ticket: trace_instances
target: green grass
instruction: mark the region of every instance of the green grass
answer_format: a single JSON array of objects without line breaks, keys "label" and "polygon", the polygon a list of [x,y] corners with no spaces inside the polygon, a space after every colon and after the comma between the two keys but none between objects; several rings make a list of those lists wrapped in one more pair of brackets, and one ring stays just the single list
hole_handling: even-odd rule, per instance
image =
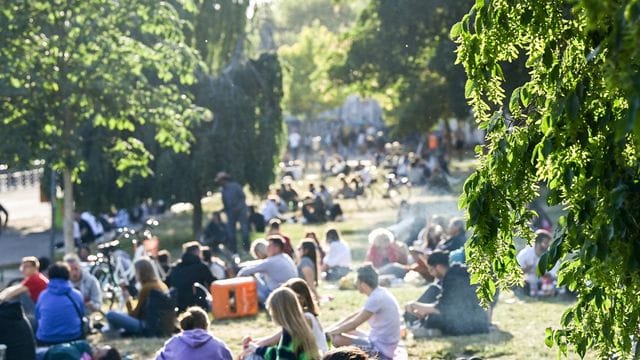
[{"label": "green grass", "polygon": [[[502,292],[492,319],[497,328],[492,333],[474,336],[446,337],[415,340],[411,338],[405,340],[410,359],[455,359],[462,356],[479,356],[486,359],[550,359],[556,357],[556,349],[549,349],[544,344],[545,328],[558,325],[562,313],[571,302],[557,299],[545,301],[520,299],[510,292]],[[323,225],[304,226],[300,224],[284,224],[281,230],[296,243],[309,231],[315,231],[321,239],[328,227],[336,227],[351,246],[354,260],[363,261],[367,246],[367,233],[376,227],[392,224],[396,217],[396,210],[390,207],[387,202],[379,200],[370,211],[359,211],[352,201],[340,201],[346,214],[345,221]],[[241,341],[244,336],[258,337],[270,334],[277,329],[263,312],[256,317],[236,320],[214,321],[210,328],[212,333],[226,342],[236,357],[241,351]],[[336,296],[334,300],[321,305],[321,323],[326,327],[362,306],[365,300],[364,296],[352,290],[338,290],[334,284],[324,283],[320,287],[320,294]],[[190,240],[190,214],[186,212],[162,219],[158,233],[163,247],[171,249],[177,255],[180,243]],[[150,358],[166,339],[103,339],[100,334],[91,336],[91,342],[108,342],[138,360]],[[443,213],[449,216],[458,214],[457,197],[416,195],[411,200],[425,204],[430,213]],[[401,305],[418,297],[424,290],[424,286],[419,287],[406,284],[391,289]],[[461,176],[467,175],[474,162],[470,161],[451,167]],[[214,197],[204,204],[206,212],[220,208],[219,199]],[[461,181],[455,188],[459,191],[463,185]],[[578,358],[570,354],[569,358]]]}]

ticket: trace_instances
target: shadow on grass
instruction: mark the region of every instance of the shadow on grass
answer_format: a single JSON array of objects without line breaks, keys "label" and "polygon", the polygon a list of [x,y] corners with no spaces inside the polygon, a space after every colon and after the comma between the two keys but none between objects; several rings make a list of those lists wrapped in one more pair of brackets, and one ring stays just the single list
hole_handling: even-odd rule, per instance
[{"label": "shadow on grass", "polygon": [[[416,340],[414,346],[409,346],[409,353],[421,359],[436,359],[449,360],[477,356],[486,359],[505,356],[514,355],[506,351],[503,345],[513,339],[513,335],[506,331],[499,329],[493,329],[490,333],[474,335],[442,337],[421,339]],[[415,353],[411,350],[424,342],[438,342],[441,346],[431,352],[425,352]]]}]

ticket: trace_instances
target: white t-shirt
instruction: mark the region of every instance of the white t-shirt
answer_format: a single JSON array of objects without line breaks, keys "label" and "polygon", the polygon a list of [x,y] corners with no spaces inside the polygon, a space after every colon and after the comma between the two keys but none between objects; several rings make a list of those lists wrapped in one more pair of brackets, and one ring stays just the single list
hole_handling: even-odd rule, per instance
[{"label": "white t-shirt", "polygon": [[80,216],[81,219],[87,222],[95,236],[99,236],[103,234],[104,230],[102,225],[91,213],[87,212],[83,212]]},{"label": "white t-shirt", "polygon": [[289,146],[293,149],[294,149],[298,148],[301,140],[301,135],[296,132],[292,132],[289,136],[288,141],[289,139]]},{"label": "white t-shirt", "polygon": [[323,260],[324,264],[330,267],[334,267],[338,266],[345,267],[350,267],[351,263],[351,255],[350,250],[348,246],[344,241],[340,240],[341,241],[334,241],[330,243],[329,248],[326,255]]},{"label": "white t-shirt", "polygon": [[401,321],[400,308],[394,296],[386,289],[378,286],[369,294],[364,306],[364,309],[374,314],[368,320],[371,330],[369,334],[369,339],[375,348],[389,358],[393,358],[395,350],[400,340],[400,331]]},{"label": "white t-shirt", "polygon": [[[531,284],[536,284],[538,280],[537,272],[537,268],[540,258],[541,257],[537,255],[533,246],[527,246],[520,251],[517,256],[517,260],[520,265],[522,269],[532,266],[532,267],[529,271],[524,273],[525,281]],[[555,275],[559,267],[559,263],[556,264],[548,273],[555,277]]]},{"label": "white t-shirt", "polygon": [[318,348],[321,353],[321,355],[328,351],[328,346],[324,332],[316,317],[312,313],[306,312],[304,314],[307,319],[311,322],[312,326],[312,331],[317,344]]},{"label": "white t-shirt", "polygon": [[537,267],[540,257],[536,253],[534,247],[530,246],[527,246],[520,251],[517,256],[517,260],[523,270],[528,267],[530,268],[528,272],[524,272],[524,277],[526,282],[534,285],[538,283],[538,277],[536,272]]}]

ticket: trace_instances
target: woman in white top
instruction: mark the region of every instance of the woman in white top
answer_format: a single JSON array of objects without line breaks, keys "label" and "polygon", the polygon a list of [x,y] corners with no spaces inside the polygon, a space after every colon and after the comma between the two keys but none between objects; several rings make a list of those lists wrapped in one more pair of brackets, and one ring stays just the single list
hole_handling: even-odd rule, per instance
[{"label": "woman in white top", "polygon": [[350,271],[351,259],[350,249],[346,243],[340,239],[340,235],[336,229],[329,229],[326,233],[326,241],[329,246],[327,253],[322,262],[322,270],[327,273],[325,279],[328,281],[338,281]]},{"label": "woman in white top", "polygon": [[[290,288],[297,296],[305,316],[316,340],[316,344],[321,355],[328,351],[328,347],[327,340],[321,325],[318,320],[319,312],[315,301],[307,284],[303,279],[297,278],[293,278],[283,284],[282,286]],[[265,346],[272,346],[277,344],[281,336],[281,331],[279,331],[268,337],[255,340],[255,345],[260,347]],[[244,339],[245,342],[251,341],[251,339]]]}]

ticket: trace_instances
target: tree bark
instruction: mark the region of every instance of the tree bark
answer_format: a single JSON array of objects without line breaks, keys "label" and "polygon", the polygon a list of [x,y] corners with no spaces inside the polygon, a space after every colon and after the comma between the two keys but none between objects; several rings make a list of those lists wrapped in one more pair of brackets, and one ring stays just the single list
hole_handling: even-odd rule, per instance
[{"label": "tree bark", "polygon": [[198,240],[202,229],[203,215],[203,210],[201,200],[202,199],[198,197],[197,199],[193,199],[191,203],[192,203],[193,207],[192,222],[192,232],[194,240]]},{"label": "tree bark", "polygon": [[64,240],[64,248],[65,254],[75,253],[75,245],[73,235],[74,208],[73,191],[73,187],[71,170],[66,168],[63,171],[64,193],[64,224],[63,228]]}]

